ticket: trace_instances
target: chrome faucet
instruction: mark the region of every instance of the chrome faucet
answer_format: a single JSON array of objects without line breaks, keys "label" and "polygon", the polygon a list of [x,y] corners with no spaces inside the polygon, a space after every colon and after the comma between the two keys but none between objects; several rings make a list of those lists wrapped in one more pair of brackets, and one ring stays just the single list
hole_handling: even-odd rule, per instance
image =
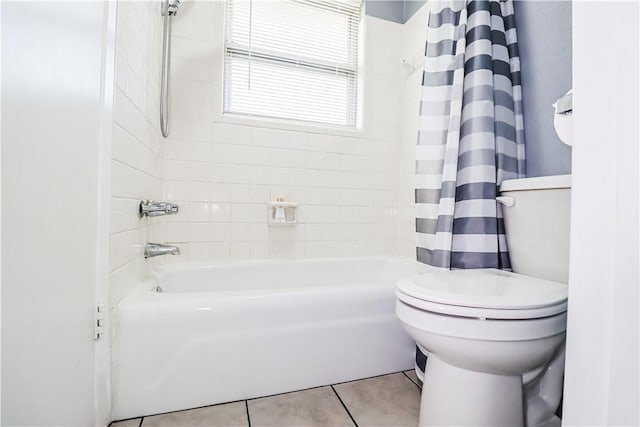
[{"label": "chrome faucet", "polygon": [[174,214],[178,213],[179,209],[178,205],[174,203],[168,202],[156,201],[142,200],[139,205],[139,214],[141,218],[145,216],[153,217],[158,216]]},{"label": "chrome faucet", "polygon": [[153,243],[147,242],[145,246],[144,253],[144,257],[147,258],[154,257],[162,255],[180,255],[180,251],[178,247],[173,245],[168,245],[157,243]]}]

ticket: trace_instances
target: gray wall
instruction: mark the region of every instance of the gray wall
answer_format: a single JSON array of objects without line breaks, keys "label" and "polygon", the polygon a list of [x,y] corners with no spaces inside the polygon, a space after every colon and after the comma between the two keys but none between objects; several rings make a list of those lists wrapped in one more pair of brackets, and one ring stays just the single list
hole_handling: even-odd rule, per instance
[{"label": "gray wall", "polygon": [[572,29],[571,2],[565,0],[547,1],[526,0],[515,2],[517,29],[521,61],[526,143],[526,172],[529,177],[571,173],[571,148],[562,143],[558,138],[553,127],[553,111],[552,104],[572,87]]},{"label": "gray wall", "polygon": [[367,15],[399,23],[405,23],[404,14],[404,0],[366,0],[365,7],[365,12]]},{"label": "gray wall", "polygon": [[[571,0],[544,1],[534,0],[515,0],[515,5],[522,71],[526,143],[526,159],[527,176],[540,176],[571,173],[571,149],[559,140],[553,127],[553,110],[551,105],[572,86],[572,33]],[[423,0],[366,0],[366,14],[396,22],[406,22],[424,2]]]},{"label": "gray wall", "polygon": [[365,11],[367,15],[395,22],[400,23],[405,23],[425,2],[425,0],[366,0]]}]

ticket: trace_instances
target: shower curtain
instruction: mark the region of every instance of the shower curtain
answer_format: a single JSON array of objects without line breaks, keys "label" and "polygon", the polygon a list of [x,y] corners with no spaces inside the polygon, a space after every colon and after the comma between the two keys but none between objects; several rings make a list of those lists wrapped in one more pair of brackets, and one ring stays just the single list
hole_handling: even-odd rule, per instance
[{"label": "shower curtain", "polygon": [[[498,187],[503,180],[524,177],[525,149],[520,68],[513,4],[513,0],[445,0],[431,1],[421,95],[416,162],[415,200],[416,205],[417,260],[422,263],[447,269],[486,268],[510,269],[501,206],[496,200]],[[418,348],[415,364],[423,371],[426,357]]]}]

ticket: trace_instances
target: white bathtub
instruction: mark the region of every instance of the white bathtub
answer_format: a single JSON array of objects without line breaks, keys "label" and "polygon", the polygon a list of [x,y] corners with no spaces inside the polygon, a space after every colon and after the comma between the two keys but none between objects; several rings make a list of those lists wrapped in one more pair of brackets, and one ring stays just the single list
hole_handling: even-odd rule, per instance
[{"label": "white bathtub", "polygon": [[[233,262],[221,264],[169,267],[155,274],[152,280],[143,283],[116,306],[113,360],[113,419],[121,419],[268,395],[373,376],[413,368],[414,344],[405,333],[395,315],[394,281],[417,270],[415,261],[381,257]],[[162,287],[162,293],[151,291],[158,286]]]}]

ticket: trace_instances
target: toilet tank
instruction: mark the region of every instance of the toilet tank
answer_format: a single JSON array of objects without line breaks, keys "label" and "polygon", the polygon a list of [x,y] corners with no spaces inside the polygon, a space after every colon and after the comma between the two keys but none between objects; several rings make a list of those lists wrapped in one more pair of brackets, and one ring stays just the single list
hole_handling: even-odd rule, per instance
[{"label": "toilet tank", "polygon": [[570,199],[571,179],[570,175],[553,176],[508,180],[504,181],[500,187],[500,197],[498,201],[502,201],[507,243],[512,267],[514,272],[530,276],[561,282],[568,284],[570,216]]}]

